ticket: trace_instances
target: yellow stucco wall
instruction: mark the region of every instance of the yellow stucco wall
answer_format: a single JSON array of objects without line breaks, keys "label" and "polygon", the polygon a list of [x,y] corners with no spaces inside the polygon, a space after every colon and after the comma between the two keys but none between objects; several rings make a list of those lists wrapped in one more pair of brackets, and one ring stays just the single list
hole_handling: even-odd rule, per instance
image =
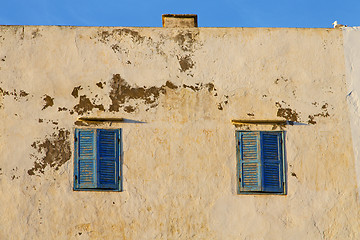
[{"label": "yellow stucco wall", "polygon": [[[302,239],[360,239],[359,204],[350,126],[346,102],[345,69],[342,34],[340,30],[324,29],[210,28],[178,29],[148,28],[123,28],[32,26],[0,26],[0,111],[2,122],[0,126],[0,239]],[[283,119],[297,121],[296,125],[286,125],[283,129],[286,133],[286,151],[287,195],[237,195],[235,129],[264,130],[281,129],[277,126],[261,125],[232,126],[231,119]],[[125,122],[100,124],[95,127],[122,128],[123,160],[123,192],[73,192],[73,131],[80,124],[77,120],[81,116],[126,118]]]}]

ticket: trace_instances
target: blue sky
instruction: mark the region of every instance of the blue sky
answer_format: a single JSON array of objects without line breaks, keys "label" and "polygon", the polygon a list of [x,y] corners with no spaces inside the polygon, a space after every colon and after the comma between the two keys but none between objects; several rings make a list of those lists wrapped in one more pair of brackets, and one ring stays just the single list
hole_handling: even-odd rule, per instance
[{"label": "blue sky", "polygon": [[211,0],[175,0],[101,0],[71,0],[0,0],[0,25],[62,25],[85,26],[98,26],[161,27],[161,15],[170,13],[175,14],[197,14],[199,27],[322,27],[332,27],[331,23],[337,19],[339,23],[351,26],[360,26],[360,0],[327,1],[321,0],[226,0],[219,1]]}]

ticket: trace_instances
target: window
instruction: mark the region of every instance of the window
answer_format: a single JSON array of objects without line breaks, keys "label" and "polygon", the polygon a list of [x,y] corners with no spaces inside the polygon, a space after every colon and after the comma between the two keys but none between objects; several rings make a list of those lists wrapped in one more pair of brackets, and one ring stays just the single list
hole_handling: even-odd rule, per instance
[{"label": "window", "polygon": [[276,193],[281,194],[285,194],[284,150],[284,137],[283,132],[279,131],[236,131],[237,149],[237,165],[238,187],[238,193],[241,194]]},{"label": "window", "polygon": [[114,191],[121,191],[120,147],[121,129],[75,129],[74,164],[74,190],[91,190]]}]

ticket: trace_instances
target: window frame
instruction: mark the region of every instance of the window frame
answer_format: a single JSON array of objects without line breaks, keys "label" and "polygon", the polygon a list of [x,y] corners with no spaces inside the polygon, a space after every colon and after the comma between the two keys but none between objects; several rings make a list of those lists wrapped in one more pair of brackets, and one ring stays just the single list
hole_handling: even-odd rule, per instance
[{"label": "window frame", "polygon": [[[74,128],[74,145],[73,168],[73,191],[91,191],[112,192],[122,192],[123,190],[122,185],[123,187],[122,166],[122,128]],[[78,164],[79,158],[79,142],[78,136],[81,131],[94,131],[95,134],[94,137],[95,150],[94,150],[96,166],[94,167],[94,171],[96,171],[96,183],[100,184],[98,179],[99,169],[98,163],[99,159],[99,148],[98,146],[100,143],[98,132],[102,130],[111,130],[116,132],[117,139],[116,140],[116,145],[115,168],[115,177],[117,177],[117,183],[115,184],[116,188],[103,188],[98,186],[93,188],[87,187],[80,187],[78,182],[77,175],[79,175],[79,168]]]},{"label": "window frame", "polygon": [[[287,171],[286,162],[285,151],[286,147],[285,142],[285,131],[269,131],[253,130],[255,131],[247,130],[235,130],[236,152],[236,170],[237,194],[242,195],[287,195],[287,184],[286,169]],[[240,134],[244,132],[245,133],[259,133],[259,144],[258,148],[260,156],[260,164],[262,165],[264,161],[262,157],[263,141],[262,143],[260,135],[268,133],[274,133],[279,134],[280,138],[280,144],[277,146],[281,148],[280,153],[280,164],[281,164],[279,172],[281,174],[280,179],[282,183],[282,191],[280,192],[266,191],[262,190],[258,191],[254,190],[254,191],[241,190],[241,183],[240,179],[241,171],[241,156],[240,145],[241,143]],[[265,180],[264,179],[263,168],[260,172],[261,181]],[[260,165],[259,169],[262,167]]]}]

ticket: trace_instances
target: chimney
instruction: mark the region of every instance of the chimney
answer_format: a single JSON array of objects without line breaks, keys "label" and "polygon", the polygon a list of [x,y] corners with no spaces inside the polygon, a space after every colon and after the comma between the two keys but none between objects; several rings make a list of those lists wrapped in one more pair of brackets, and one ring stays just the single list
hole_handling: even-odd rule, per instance
[{"label": "chimney", "polygon": [[163,27],[172,28],[191,28],[198,27],[197,20],[197,15],[195,14],[163,14],[162,17],[162,25]]}]

